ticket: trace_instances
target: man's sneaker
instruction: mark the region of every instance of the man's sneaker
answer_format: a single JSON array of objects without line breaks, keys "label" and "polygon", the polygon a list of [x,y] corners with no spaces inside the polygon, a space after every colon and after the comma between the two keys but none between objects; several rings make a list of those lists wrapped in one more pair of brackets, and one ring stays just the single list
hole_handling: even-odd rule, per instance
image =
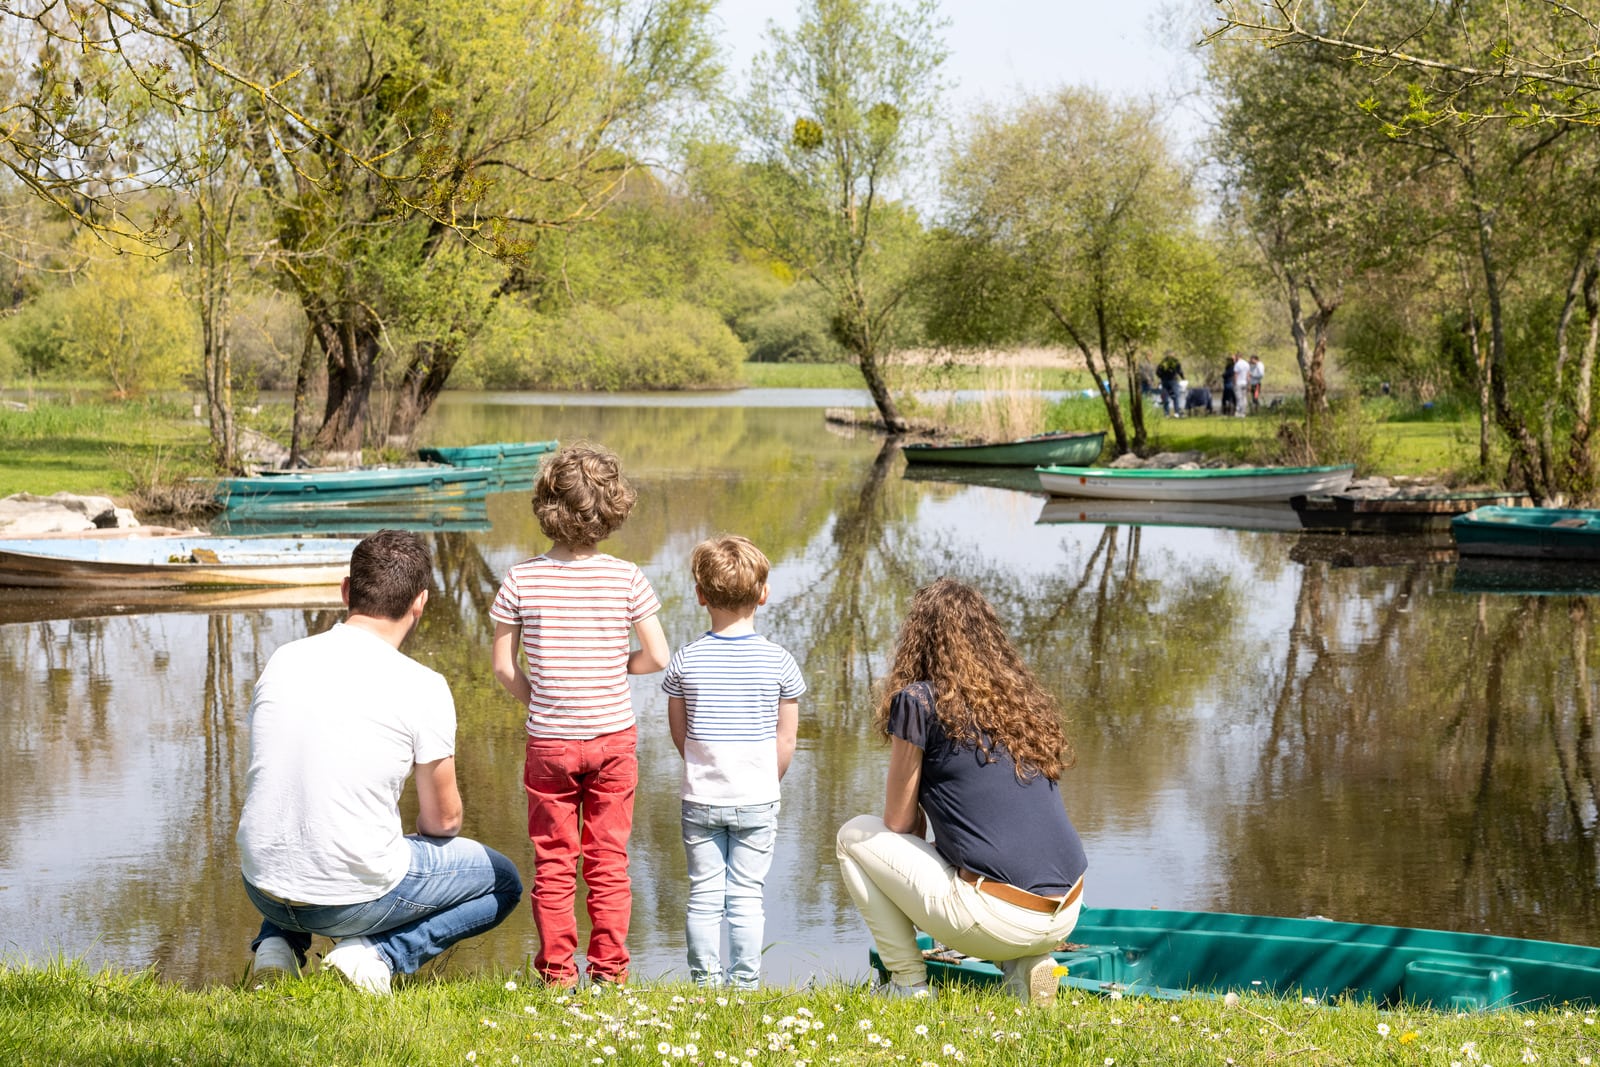
[{"label": "man's sneaker", "polygon": [[334,947],[323,959],[324,966],[332,966],[358,989],[373,995],[388,996],[391,991],[391,968],[369,938],[360,936],[338,939]]},{"label": "man's sneaker", "polygon": [[1054,1003],[1059,987],[1059,979],[1056,973],[1056,961],[1052,955],[1046,954],[1018,958],[1002,962],[1003,988],[1026,1004],[1048,1005]]},{"label": "man's sneaker", "polygon": [[937,993],[925,982],[909,985],[901,984],[890,980],[873,987],[870,992],[874,995],[888,999],[933,999]]},{"label": "man's sneaker", "polygon": [[299,961],[294,951],[285,938],[273,936],[262,939],[256,948],[250,976],[250,986],[254,989],[262,989],[267,985],[285,978],[299,977],[300,973]]}]

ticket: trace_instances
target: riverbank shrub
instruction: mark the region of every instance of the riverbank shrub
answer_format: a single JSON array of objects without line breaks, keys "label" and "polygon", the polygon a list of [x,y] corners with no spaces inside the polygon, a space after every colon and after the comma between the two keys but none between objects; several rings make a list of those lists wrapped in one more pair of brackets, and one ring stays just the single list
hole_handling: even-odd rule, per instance
[{"label": "riverbank shrub", "polygon": [[613,308],[582,304],[559,316],[544,316],[514,304],[500,309],[461,364],[452,380],[454,385],[490,389],[523,389],[633,391],[736,387],[745,353],[736,336],[715,312],[692,305],[647,299]]}]

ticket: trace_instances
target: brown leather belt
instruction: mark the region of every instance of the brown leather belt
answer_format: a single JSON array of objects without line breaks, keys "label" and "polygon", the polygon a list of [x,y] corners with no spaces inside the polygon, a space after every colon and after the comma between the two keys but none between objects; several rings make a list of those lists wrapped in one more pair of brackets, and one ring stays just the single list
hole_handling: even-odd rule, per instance
[{"label": "brown leather belt", "polygon": [[980,891],[1008,903],[1033,911],[1049,914],[1053,914],[1071,905],[1080,898],[1084,881],[1081,876],[1064,897],[1058,898],[1038,895],[1003,882],[995,881],[964,868],[957,868],[960,878]]}]

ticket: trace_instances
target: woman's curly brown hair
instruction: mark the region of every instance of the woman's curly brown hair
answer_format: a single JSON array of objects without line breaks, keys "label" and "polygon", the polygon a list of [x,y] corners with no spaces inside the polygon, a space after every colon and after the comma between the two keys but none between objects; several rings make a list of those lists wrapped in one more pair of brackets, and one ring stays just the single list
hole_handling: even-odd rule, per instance
[{"label": "woman's curly brown hair", "polygon": [[616,455],[606,448],[584,442],[578,442],[561,448],[544,463],[535,484],[532,502],[533,511],[543,533],[558,544],[578,546],[594,545],[611,535],[627,518],[636,500],[636,493],[624,478]]},{"label": "woman's curly brown hair", "polygon": [[987,751],[992,744],[1003,747],[1014,760],[1019,780],[1041,775],[1053,781],[1076,761],[1072,747],[1065,735],[1060,708],[1016,653],[992,607],[977,590],[953,579],[941,578],[917,592],[903,624],[885,692],[876,712],[875,725],[887,733],[889,708],[895,692],[922,680],[933,686],[936,712],[947,735],[958,745],[971,745]]}]

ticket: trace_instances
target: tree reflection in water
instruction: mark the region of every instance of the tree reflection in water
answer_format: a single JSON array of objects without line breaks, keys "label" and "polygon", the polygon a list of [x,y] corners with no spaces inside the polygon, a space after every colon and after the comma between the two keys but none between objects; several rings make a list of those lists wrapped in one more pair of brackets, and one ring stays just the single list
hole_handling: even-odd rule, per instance
[{"label": "tree reflection in water", "polygon": [[[1310,915],[1600,941],[1596,824],[1599,804],[1588,600],[1453,594],[1447,565],[1339,567],[1357,554],[1318,555],[1295,536],[1129,526],[1036,525],[1036,494],[903,478],[893,446],[819,433],[816,413],[505,407],[495,415],[503,439],[596,436],[617,448],[640,487],[640,507],[608,549],[642,564],[664,601],[663,620],[675,645],[705,629],[686,570],[694,541],[720,531],[747,533],[774,559],[773,596],[757,626],[797,655],[807,677],[800,749],[785,789],[778,862],[768,890],[769,971],[778,981],[861,970],[866,935],[836,878],[832,833],[845,818],[881,806],[886,749],[871,729],[871,710],[906,605],[915,588],[944,573],[981,587],[1069,718],[1080,764],[1063,778],[1063,796],[1091,854],[1091,903]],[[240,889],[232,838],[244,780],[249,689],[273,649],[341,617],[330,604],[237,610],[223,602],[61,603],[0,592],[0,797],[16,831],[0,836],[0,926],[9,945],[40,958],[56,950],[195,982],[237,980],[256,920]],[[458,763],[471,832],[528,867],[521,714],[489,676],[490,604],[506,566],[542,547],[523,489],[490,499],[491,530],[432,534],[438,586],[408,651],[450,678],[459,713]],[[641,777],[632,852],[637,904],[632,940],[640,974],[681,973],[685,879],[678,816],[679,760],[667,737],[658,677],[637,681]],[[527,914],[458,951],[451,966],[520,965],[534,944]],[[68,615],[128,610],[124,617],[56,618]]]}]

